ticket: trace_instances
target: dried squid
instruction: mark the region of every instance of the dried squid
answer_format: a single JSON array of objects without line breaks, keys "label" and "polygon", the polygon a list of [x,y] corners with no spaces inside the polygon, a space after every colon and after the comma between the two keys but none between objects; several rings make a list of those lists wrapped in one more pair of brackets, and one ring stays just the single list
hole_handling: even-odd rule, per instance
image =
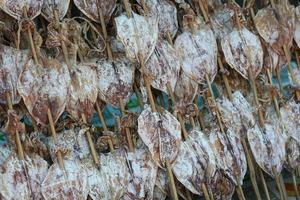
[{"label": "dried squid", "polygon": [[267,44],[272,47],[275,52],[280,55],[284,55],[283,48],[285,45],[287,48],[291,48],[295,26],[294,7],[289,4],[283,4],[275,4],[273,9],[271,6],[262,9],[258,11],[254,19],[257,31]]},{"label": "dried squid", "polygon": [[181,131],[180,124],[177,120],[172,114],[167,111],[163,109],[162,112],[151,112],[151,108],[149,106],[141,113],[138,119],[138,133],[142,140],[148,148],[155,162],[160,166],[164,166],[165,161],[168,160],[172,164],[175,160],[179,152],[181,139]]},{"label": "dried squid", "polygon": [[11,47],[7,46],[1,44],[0,47],[0,102],[1,104],[5,104],[9,103],[7,101],[6,94],[9,93],[11,98],[12,103],[15,104],[19,103],[19,102],[21,98],[17,90],[17,81],[20,75],[23,70],[25,64],[29,58],[28,55],[28,51],[18,50]]},{"label": "dried squid", "polygon": [[47,174],[48,168],[48,164],[44,159],[37,155],[31,156],[33,157],[25,156],[25,160],[20,161],[15,153],[11,153],[11,154],[5,161],[3,165],[2,173],[0,173],[0,179],[1,183],[0,188],[0,195],[4,200],[23,199],[43,199],[41,187],[43,181]]},{"label": "dried squid", "polygon": [[74,0],[74,2],[78,9],[83,13],[89,18],[92,20],[100,23],[101,21],[100,16],[100,12],[101,12],[104,18],[105,22],[108,22],[116,6],[116,0],[88,0],[90,1],[82,0]]},{"label": "dried squid", "polygon": [[154,188],[157,174],[158,167],[152,158],[144,144],[143,144],[139,146],[141,147],[136,148],[134,153],[128,153],[127,158],[128,162],[130,163],[130,167],[129,168],[131,172],[131,176],[132,178],[130,182],[127,187],[127,191],[123,198],[124,200],[127,199],[149,199],[149,200],[153,199]]},{"label": "dried squid", "polygon": [[53,121],[56,122],[64,110],[67,102],[70,90],[70,77],[67,66],[63,63],[59,63],[58,60],[45,58],[43,61],[41,66],[36,66],[33,62],[33,60],[28,60],[21,75],[20,76],[18,82],[18,91],[22,97],[27,108],[29,112],[34,119],[38,124],[47,125],[48,121],[47,110],[50,109],[52,113],[53,117]]},{"label": "dried squid", "polygon": [[[149,11],[147,14],[158,18],[158,23],[159,35],[161,38],[165,38],[169,37],[174,38],[178,30],[177,11],[176,7],[172,1],[168,0],[147,0],[149,1],[145,1],[146,9],[148,11]],[[137,1],[141,4],[141,0]]]},{"label": "dried squid", "polygon": [[179,77],[180,64],[180,60],[178,59],[178,55],[175,49],[165,40],[158,40],[154,51],[145,65],[144,73],[152,80],[151,84],[153,87],[166,93],[168,93],[167,83],[168,84],[170,84],[173,93],[174,91],[177,80],[178,75]]},{"label": "dried squid", "polygon": [[109,60],[102,60],[98,62],[98,66],[97,70],[98,76],[98,82],[99,96],[103,101],[116,107],[119,107],[121,100],[123,103],[127,103],[131,95],[134,75],[134,66],[127,58],[123,57],[117,57],[113,61]]},{"label": "dried squid", "polygon": [[144,57],[145,64],[153,52],[155,48],[158,37],[158,22],[156,17],[147,18],[139,15],[133,12],[132,13],[132,18],[128,18],[125,13],[116,18],[115,19],[117,34],[118,39],[122,42],[124,46],[126,51],[126,55],[129,59],[134,61],[137,60],[141,61],[139,58],[141,53]]},{"label": "dried squid", "polygon": [[46,20],[50,22],[55,20],[55,14],[54,14],[56,11],[58,16],[57,16],[59,20],[62,20],[65,16],[67,13],[69,7],[70,1],[71,0],[66,0],[62,1],[58,0],[43,0],[43,4],[41,12],[42,16],[43,16],[47,19]]},{"label": "dried squid", "polygon": [[176,39],[174,44],[175,48],[179,54],[183,61],[182,66],[183,71],[193,80],[200,84],[206,84],[206,75],[208,76],[210,81],[214,80],[217,73],[217,45],[215,37],[212,31],[209,26],[205,25],[196,18],[193,13],[184,16],[184,19],[189,20],[193,19],[192,24],[193,27],[191,31],[187,26],[185,29]]},{"label": "dried squid", "polygon": [[300,47],[300,6],[297,6],[295,9],[295,26],[294,39],[296,43],[298,46],[299,49]]},{"label": "dried squid", "polygon": [[70,71],[71,81],[70,90],[70,94],[68,102],[66,106],[66,111],[73,117],[77,120],[81,119],[83,114],[87,119],[87,121],[90,121],[93,115],[94,110],[93,106],[97,99],[98,91],[98,86],[97,88],[98,80],[96,68],[98,67],[94,64],[84,63],[80,63],[76,65],[76,68]]},{"label": "dried squid", "polygon": [[41,11],[43,3],[43,0],[18,0],[14,1],[8,0],[3,0],[1,1],[0,2],[0,8],[5,12],[16,19],[20,21],[24,16],[24,8],[26,11],[27,15],[29,19],[32,19],[39,15]]},{"label": "dried squid", "polygon": [[217,169],[216,168],[216,159],[211,144],[206,136],[200,131],[193,129],[189,134],[188,138],[183,142],[181,144],[180,150],[177,158],[173,166],[173,170],[174,174],[179,181],[188,189],[193,193],[199,195],[203,193],[201,185],[210,182],[212,178],[215,174]]}]

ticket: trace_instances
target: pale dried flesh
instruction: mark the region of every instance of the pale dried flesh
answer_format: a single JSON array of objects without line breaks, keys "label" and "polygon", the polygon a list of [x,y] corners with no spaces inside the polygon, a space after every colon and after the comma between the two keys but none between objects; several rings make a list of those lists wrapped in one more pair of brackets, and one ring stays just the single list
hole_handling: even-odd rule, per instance
[{"label": "pale dried flesh", "polygon": [[116,7],[116,0],[74,0],[74,3],[79,10],[83,13],[90,19],[94,21],[99,23],[101,22],[100,17],[100,13],[102,13],[106,23],[108,22]]},{"label": "pale dried flesh", "polygon": [[237,185],[243,185],[243,180],[247,170],[247,164],[245,154],[241,142],[239,135],[229,128],[228,128],[224,136],[220,131],[216,129],[211,132],[209,136],[210,142],[212,143],[215,153],[218,167],[223,170],[226,175]]},{"label": "pale dried flesh", "polygon": [[[48,149],[51,157],[53,161],[56,161],[57,156],[56,155],[59,150],[62,154],[63,154],[65,159],[75,159],[76,155],[78,155],[78,152],[76,152],[75,153],[74,148],[77,142],[75,133],[76,132],[72,129],[68,130],[65,130],[61,132],[57,133],[57,136],[55,140],[54,139],[53,137],[49,137],[48,140]],[[80,148],[75,148],[78,149]]]},{"label": "pale dried flesh", "polygon": [[298,104],[294,101],[289,101],[280,108],[280,113],[282,117],[282,121],[285,127],[285,128],[287,135],[288,136],[294,138],[299,144],[300,140],[300,104]]},{"label": "pale dried flesh", "polygon": [[28,51],[18,50],[11,47],[0,44],[0,103],[3,104],[7,104],[6,93],[9,93],[13,104],[16,104],[20,102],[21,98],[17,90],[17,84],[18,78],[21,73],[26,62],[29,58],[28,53]]},{"label": "pale dried flesh", "polygon": [[193,33],[189,31],[185,31],[179,35],[176,39],[174,44],[175,48],[179,54],[182,59],[182,68],[185,73],[193,80],[200,84],[206,84],[206,74],[212,82],[217,74],[217,45],[215,37],[211,29],[207,26],[202,26]]},{"label": "pale dried flesh", "polygon": [[[172,39],[173,38],[174,38],[178,30],[177,11],[176,7],[172,1],[168,0],[147,0],[146,2],[145,0],[146,10],[150,13],[147,13],[147,15],[156,16],[158,19],[159,36],[162,38],[167,38],[169,33]],[[139,4],[140,3],[142,1],[138,0]]]},{"label": "pale dried flesh", "polygon": [[225,36],[233,31],[235,26],[235,13],[238,12],[238,14],[241,14],[242,10],[237,3],[229,2],[221,6],[216,7],[213,11],[214,13],[211,15],[210,22],[212,26],[212,29],[217,39],[220,40]]},{"label": "pale dried flesh", "polygon": [[125,104],[127,103],[131,95],[134,76],[134,65],[131,64],[129,60],[124,57],[118,57],[114,61],[106,60],[99,61],[97,70],[98,78],[98,84],[99,96],[103,101],[116,107],[119,107],[121,100]]},{"label": "pale dried flesh", "polygon": [[263,50],[259,38],[255,35],[245,28],[235,29],[229,34],[224,37],[221,42],[222,51],[223,51],[226,62],[241,75],[243,78],[248,79],[248,71],[250,70],[254,78],[257,77],[261,70],[263,65]]},{"label": "pale dried flesh", "polygon": [[58,163],[54,163],[49,169],[48,173],[45,179],[42,184],[42,193],[45,200],[58,199],[72,200],[73,199],[86,199],[88,194],[87,179],[87,172],[78,160],[64,160],[64,170],[61,169]]},{"label": "pale dried flesh", "polygon": [[195,194],[201,195],[203,191],[202,190],[201,185],[206,183],[210,181],[216,172],[216,159],[211,145],[207,137],[201,131],[193,130],[189,133],[189,137],[185,141],[181,143],[181,147],[177,158],[173,165],[173,172],[177,179],[190,191]]},{"label": "pale dried flesh", "polygon": [[43,0],[1,0],[0,3],[0,8],[5,12],[14,18],[18,20],[20,20],[25,17],[23,8],[25,7],[29,19],[33,19],[40,14],[42,8],[43,2]]},{"label": "pale dried flesh", "polygon": [[125,48],[126,55],[129,59],[134,61],[137,60],[141,62],[139,58],[139,54],[143,54],[144,58],[143,58],[145,63],[154,51],[158,37],[158,22],[156,18],[152,17],[150,18],[141,16],[132,12],[132,18],[128,18],[126,14],[123,14],[115,18],[116,29],[118,38],[123,44]]},{"label": "pale dried flesh", "polygon": [[70,94],[67,105],[66,106],[66,110],[71,116],[77,120],[81,119],[83,114],[86,118],[89,122],[92,118],[94,110],[94,103],[96,102],[98,93],[98,86],[97,88],[98,80],[96,68],[96,65],[88,64],[78,64],[75,69],[70,72],[71,79]]},{"label": "pale dried flesh", "polygon": [[3,173],[0,174],[0,180],[1,182],[0,187],[0,191],[1,195],[5,200],[30,199],[42,200],[43,198],[41,188],[42,183],[47,174],[48,169],[48,165],[46,161],[42,158],[37,155],[30,157],[26,156],[24,161],[19,160],[16,154],[11,154],[9,158],[5,162],[3,168]]},{"label": "pale dried flesh", "polygon": [[67,66],[64,64],[59,63],[59,61],[54,59],[43,59],[42,65],[37,66],[33,62],[33,60],[29,60],[26,64],[22,73],[19,78],[18,83],[18,90],[29,112],[33,118],[37,123],[45,126],[49,123],[48,121],[47,110],[49,109],[51,110],[54,123],[56,122],[64,110],[68,99],[70,87],[70,77]]},{"label": "pale dried flesh", "polygon": [[145,145],[143,145],[143,146],[136,149],[134,153],[128,153],[127,158],[129,164],[130,162],[130,166],[131,176],[132,178],[130,182],[127,187],[127,191],[123,199],[139,199],[152,200],[153,198],[154,193],[154,189],[157,173],[158,168],[156,164],[152,158]]},{"label": "pale dried flesh", "polygon": [[43,4],[42,8],[41,13],[45,18],[46,20],[50,22],[56,19],[54,13],[57,12],[58,16],[58,20],[62,20],[65,16],[67,13],[69,7],[70,1],[71,0],[62,0],[64,1],[58,0],[43,0]]},{"label": "pale dried flesh", "polygon": [[103,174],[105,174],[109,184],[108,185],[108,189],[107,194],[110,195],[110,199],[120,199],[125,193],[125,192],[130,180],[130,175],[126,160],[124,156],[125,155],[119,155],[116,153],[110,153],[108,154],[101,154],[100,157],[101,164],[100,171]]},{"label": "pale dried flesh", "polygon": [[269,7],[264,8],[258,11],[254,19],[257,30],[261,36],[265,41],[269,45],[270,45],[277,54],[284,55],[283,46],[290,48],[292,44],[295,27],[294,7],[288,4],[286,5],[280,4],[276,4],[274,9]]},{"label": "pale dried flesh", "polygon": [[176,81],[174,96],[175,94],[175,100],[179,106],[185,106],[193,102],[194,99],[197,94],[198,89],[198,85],[196,81],[193,80],[181,70],[177,82]]},{"label": "pale dried flesh", "polygon": [[138,119],[138,133],[140,137],[145,144],[148,148],[152,156],[152,157],[159,166],[165,166],[165,161],[169,161],[172,164],[175,160],[179,152],[181,139],[181,129],[180,124],[177,120],[172,114],[167,111],[163,109],[160,113],[156,112],[152,112],[150,106],[141,113]]},{"label": "pale dried flesh", "polygon": [[166,40],[159,40],[156,45],[155,49],[153,53],[147,62],[145,66],[144,73],[152,80],[151,85],[155,88],[164,92],[167,94],[169,93],[167,88],[167,84],[170,84],[172,91],[170,92],[174,92],[175,86],[177,81],[177,77],[179,76],[180,65],[181,65],[177,52]]},{"label": "pale dried flesh", "polygon": [[[254,158],[257,163],[265,172],[274,177],[282,170],[286,155],[285,148],[285,140],[281,134],[280,130],[273,124],[265,123],[264,131],[256,125],[254,128],[248,130],[247,135],[248,141]],[[272,171],[274,167],[275,171]]]}]

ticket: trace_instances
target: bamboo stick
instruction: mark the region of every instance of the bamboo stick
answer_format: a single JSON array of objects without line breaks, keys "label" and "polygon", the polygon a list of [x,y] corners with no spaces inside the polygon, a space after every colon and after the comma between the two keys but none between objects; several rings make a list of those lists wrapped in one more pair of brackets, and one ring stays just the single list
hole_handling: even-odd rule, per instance
[{"label": "bamboo stick", "polygon": [[[49,122],[52,135],[52,137],[55,144],[57,140],[57,136],[53,120],[52,114],[50,108],[48,108],[47,112],[48,120]],[[63,160],[61,151],[57,151],[56,155],[57,155],[58,162],[61,169],[63,170],[65,169],[64,166],[64,162]]]},{"label": "bamboo stick", "polygon": [[[85,132],[86,136],[90,149],[92,156],[94,161],[97,166],[100,166],[100,162],[97,154],[95,148],[91,135],[90,131],[89,130]],[[82,112],[82,117],[83,123],[87,123],[86,117]]]},{"label": "bamboo stick", "polygon": [[[39,64],[38,58],[35,45],[33,41],[33,38],[32,33],[30,29],[28,29],[27,32],[30,44],[31,50],[34,60],[35,64]],[[28,19],[28,16],[27,11],[25,5],[23,8],[23,12],[26,19]]]},{"label": "bamboo stick", "polygon": [[[18,130],[16,130],[15,133],[15,139],[18,155],[19,160],[24,160],[24,153]],[[6,99],[8,107],[9,110],[13,110],[13,106],[10,94],[9,92],[6,92]]]},{"label": "bamboo stick", "polygon": [[[106,133],[108,130],[105,120],[99,105],[98,101],[96,101],[95,105],[97,113],[103,128]],[[113,142],[111,137],[109,137],[108,142],[107,140],[109,147],[110,151],[113,152],[114,150]]]},{"label": "bamboo stick", "polygon": [[264,177],[263,172],[259,166],[258,168],[259,176],[260,176],[263,186],[264,192],[266,196],[266,198],[267,200],[271,200],[269,193],[269,191]]}]

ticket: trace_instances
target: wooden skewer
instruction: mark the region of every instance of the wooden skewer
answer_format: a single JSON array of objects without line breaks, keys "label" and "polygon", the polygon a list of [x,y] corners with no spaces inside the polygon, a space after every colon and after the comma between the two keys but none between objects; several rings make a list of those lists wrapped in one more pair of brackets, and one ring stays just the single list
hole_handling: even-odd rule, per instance
[{"label": "wooden skewer", "polygon": [[[258,200],[261,200],[261,196],[257,185],[255,169],[254,168],[254,164],[247,145],[245,139],[241,139],[243,147],[245,152],[250,173],[250,177],[256,196]],[[218,56],[218,64],[222,73],[222,77],[225,84],[226,89],[228,97],[230,101],[233,101],[232,91],[229,83],[227,75],[224,73],[225,69],[221,60],[220,56]],[[209,19],[209,15],[204,8],[204,7],[201,0],[198,0],[199,6],[203,14],[204,18],[207,24],[210,20]],[[245,198],[243,193],[242,192],[241,188],[238,188],[238,194],[241,198],[241,199]],[[209,80],[208,75],[206,78],[208,83],[209,83]],[[211,86],[208,87],[210,87],[210,91],[213,95],[213,92],[211,88]],[[218,120],[220,120],[220,117],[218,117]],[[215,102],[213,103],[216,105],[217,105]],[[214,100],[214,96],[212,96],[213,98]]]},{"label": "wooden skewer", "polygon": [[[29,40],[31,47],[31,52],[32,52],[35,64],[39,64],[38,58],[35,45],[33,41],[33,38],[32,33],[30,29],[28,29],[27,32]],[[23,12],[26,19],[28,19],[28,16],[27,11],[25,5],[23,8]]]},{"label": "wooden skewer", "polygon": [[282,189],[279,176],[276,172],[276,170],[273,166],[272,171],[273,169],[273,174],[274,174],[277,187],[278,191],[279,191],[280,197],[281,200],[285,200],[286,199],[282,190]]},{"label": "wooden skewer", "polygon": [[[50,126],[51,131],[53,140],[55,144],[57,140],[57,136],[53,120],[52,114],[50,108],[48,108],[47,113],[48,119]],[[56,155],[57,155],[58,162],[61,169],[63,170],[65,169],[64,166],[64,162],[63,160],[61,151],[57,151]]]},{"label": "wooden skewer", "polygon": [[[20,138],[20,136],[18,130],[16,130],[15,133],[15,139],[18,155],[19,160],[24,160],[24,153]],[[10,94],[9,92],[6,92],[6,98],[8,106],[9,111],[10,110],[13,110],[13,106]]]},{"label": "wooden skewer", "polygon": [[[105,132],[109,131],[108,130],[107,126],[106,125],[105,120],[104,118],[98,102],[97,100],[95,104],[96,106],[96,110],[101,123]],[[107,142],[108,142],[109,148],[112,153],[114,150],[113,142],[111,137],[110,137]]]},{"label": "wooden skewer", "polygon": [[299,200],[300,198],[298,188],[297,179],[295,173],[296,172],[292,172],[292,178],[293,182],[294,190],[296,194],[296,199]]},{"label": "wooden skewer", "polygon": [[[150,83],[148,78],[143,73],[145,68],[144,57],[143,53],[140,50],[140,46],[139,49],[138,55],[140,62],[142,71],[142,75],[145,83],[147,93],[150,103],[152,112],[157,112],[156,106],[154,100],[151,89]],[[169,160],[166,160],[165,164],[167,169],[170,187],[171,193],[174,200],[178,200],[178,196],[177,194],[176,187],[173,174],[172,171],[171,165]],[[128,19],[132,17],[131,10],[128,0],[124,0],[123,3],[124,3]],[[139,40],[138,37],[137,40]],[[137,31],[136,29],[135,31]]]},{"label": "wooden skewer", "polygon": [[[99,158],[95,149],[95,148],[91,135],[90,131],[89,130],[85,132],[87,139],[90,149],[92,156],[94,161],[97,166],[100,166],[100,163]],[[82,117],[81,115],[83,122],[83,123],[87,123],[87,120],[85,114],[82,113]]]},{"label": "wooden skewer", "polygon": [[[125,128],[127,140],[129,149],[130,152],[134,152],[134,147],[131,134],[130,131],[131,130],[127,127]],[[125,112],[125,107],[122,99],[118,100],[120,101],[120,107],[122,115],[123,115],[127,114]]]},{"label": "wooden skewer", "polygon": [[[61,42],[61,45],[65,61],[69,70],[69,72],[72,68],[72,67],[69,57],[68,51],[64,40],[59,41]],[[58,10],[55,9],[54,12],[54,16],[55,22],[59,25],[59,21]],[[59,32],[62,36],[63,33],[61,28],[59,27]]]}]

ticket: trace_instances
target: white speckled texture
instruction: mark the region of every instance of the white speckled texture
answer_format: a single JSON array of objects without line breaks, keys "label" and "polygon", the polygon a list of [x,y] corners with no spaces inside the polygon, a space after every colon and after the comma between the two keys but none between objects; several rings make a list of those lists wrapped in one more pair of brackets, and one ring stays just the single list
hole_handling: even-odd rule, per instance
[{"label": "white speckled texture", "polygon": [[[147,15],[156,16],[157,16],[158,20],[159,36],[166,39],[168,32],[172,38],[174,38],[178,30],[177,11],[176,7],[172,1],[168,0],[146,0],[145,3],[149,12]],[[137,1],[141,4],[140,0]]]},{"label": "white speckled texture", "polygon": [[64,164],[65,170],[61,170],[58,163],[55,162],[49,169],[48,173],[45,179],[42,184],[42,193],[45,200],[58,199],[70,200],[77,199],[86,199],[88,194],[87,179],[87,172],[78,160],[64,160]]}]

